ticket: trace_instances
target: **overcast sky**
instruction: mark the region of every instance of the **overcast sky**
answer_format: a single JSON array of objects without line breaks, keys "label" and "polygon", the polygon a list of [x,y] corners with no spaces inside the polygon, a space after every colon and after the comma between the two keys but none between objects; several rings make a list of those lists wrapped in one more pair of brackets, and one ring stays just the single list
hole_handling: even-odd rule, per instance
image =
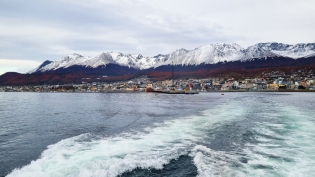
[{"label": "overcast sky", "polygon": [[24,72],[34,68],[45,60],[55,60],[72,53],[78,53],[85,56],[95,56],[103,52],[115,51],[124,53],[141,54],[148,56],[170,53],[179,48],[184,48],[190,50],[204,45],[216,43],[236,43],[245,47],[261,42],[279,42],[291,44],[315,42],[315,19],[315,0],[187,0],[91,0],[87,1],[79,0],[0,0],[0,74],[9,71]]}]

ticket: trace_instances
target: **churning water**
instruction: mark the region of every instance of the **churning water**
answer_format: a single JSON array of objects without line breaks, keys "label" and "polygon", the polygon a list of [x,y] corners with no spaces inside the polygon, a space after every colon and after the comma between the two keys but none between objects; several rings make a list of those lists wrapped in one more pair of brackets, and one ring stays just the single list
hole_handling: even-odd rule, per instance
[{"label": "churning water", "polygon": [[38,176],[42,177],[49,176],[57,177],[66,176],[203,176],[315,176],[315,150],[314,146],[315,138],[315,101],[313,93],[227,93],[223,96],[219,93],[202,93],[198,95],[169,95],[145,93],[119,93],[107,94],[89,93],[0,93],[0,176]]}]

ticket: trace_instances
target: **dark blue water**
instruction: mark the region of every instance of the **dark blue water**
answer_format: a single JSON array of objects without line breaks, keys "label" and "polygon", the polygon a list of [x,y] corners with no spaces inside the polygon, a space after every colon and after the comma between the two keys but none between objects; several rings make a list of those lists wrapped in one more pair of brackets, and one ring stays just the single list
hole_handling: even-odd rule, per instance
[{"label": "dark blue water", "polygon": [[78,176],[229,176],[313,176],[315,163],[315,151],[313,147],[315,140],[315,124],[314,97],[313,93],[227,93],[223,96],[219,93],[202,93],[198,95],[157,95],[148,93],[0,93],[0,176]]}]

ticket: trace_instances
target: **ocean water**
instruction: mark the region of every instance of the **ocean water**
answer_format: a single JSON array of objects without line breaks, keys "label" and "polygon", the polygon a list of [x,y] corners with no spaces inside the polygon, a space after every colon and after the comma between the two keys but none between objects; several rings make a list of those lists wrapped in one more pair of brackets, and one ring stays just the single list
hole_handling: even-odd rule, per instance
[{"label": "ocean water", "polygon": [[315,176],[315,95],[311,93],[224,93],[201,93],[197,95],[170,95],[147,93],[0,93],[0,176],[42,177],[107,176],[111,177],[118,176],[202,176]]}]

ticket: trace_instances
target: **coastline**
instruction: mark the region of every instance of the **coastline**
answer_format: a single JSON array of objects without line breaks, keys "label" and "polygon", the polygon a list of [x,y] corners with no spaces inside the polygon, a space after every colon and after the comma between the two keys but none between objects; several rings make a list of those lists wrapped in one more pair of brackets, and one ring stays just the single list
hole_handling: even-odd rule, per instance
[{"label": "coastline", "polygon": [[[156,93],[163,93],[167,91],[156,91],[152,92],[138,91],[127,91],[121,90],[123,91],[114,90],[116,91],[53,91],[55,92],[50,91],[44,92],[46,91],[6,91],[6,93],[13,93],[11,92],[18,93],[57,93]],[[212,93],[231,92],[256,92],[254,93],[261,92],[315,92],[315,90],[251,90],[247,91],[241,90],[212,90],[208,91],[196,91],[194,92],[205,93]]]}]

